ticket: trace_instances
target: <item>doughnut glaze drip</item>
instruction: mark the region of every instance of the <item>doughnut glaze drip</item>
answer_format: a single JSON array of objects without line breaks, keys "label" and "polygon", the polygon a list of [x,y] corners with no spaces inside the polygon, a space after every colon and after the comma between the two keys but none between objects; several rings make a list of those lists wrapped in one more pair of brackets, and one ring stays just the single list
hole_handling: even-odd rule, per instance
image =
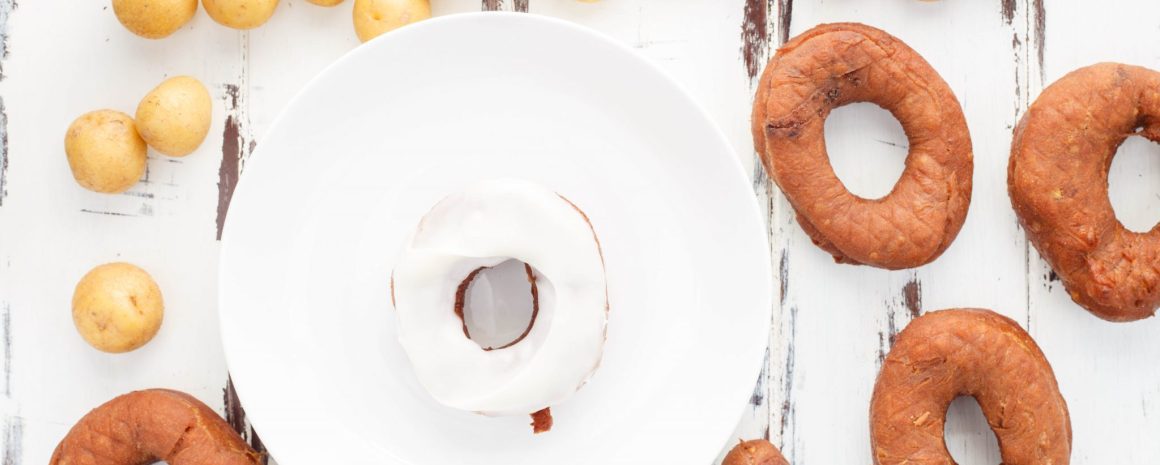
[{"label": "doughnut glaze drip", "polygon": [[[584,212],[556,192],[528,181],[505,179],[478,182],[439,201],[422,219],[403,252],[393,275],[393,294],[398,320],[398,337],[422,385],[433,398],[449,407],[491,415],[523,415],[539,411],[566,399],[588,380],[600,363],[604,344],[608,305],[602,254],[594,231]],[[455,312],[458,288],[477,270],[494,266],[511,259],[521,261],[537,271],[538,314],[523,339],[509,346],[487,350],[466,336],[462,317]]]}]

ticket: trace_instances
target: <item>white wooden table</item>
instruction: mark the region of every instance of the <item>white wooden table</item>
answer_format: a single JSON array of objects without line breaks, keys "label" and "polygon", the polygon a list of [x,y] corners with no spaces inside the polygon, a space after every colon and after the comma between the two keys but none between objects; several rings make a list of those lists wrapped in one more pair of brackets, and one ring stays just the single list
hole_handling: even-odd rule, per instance
[{"label": "white wooden table", "polygon": [[[595,5],[556,0],[432,0],[436,16],[482,9],[519,10],[564,18],[608,33],[662,66],[688,88],[729,135],[744,166],[754,169],[755,194],[768,208],[778,297],[771,328],[768,361],[736,431],[739,438],[768,437],[796,464],[870,464],[867,411],[874,378],[894,335],[923,310],[969,306],[992,308],[1019,321],[1035,337],[1052,362],[1073,416],[1073,464],[1156,463],[1160,460],[1160,369],[1160,319],[1126,324],[1104,323],[1072,304],[1018,227],[1006,194],[1006,167],[1012,126],[1043,86],[1079,66],[1110,60],[1160,68],[1160,4],[1151,0],[1096,2],[1073,0],[605,0]],[[203,12],[174,36],[157,42],[138,38],[119,26],[106,0],[0,0],[0,32],[5,49],[0,80],[0,396],[0,464],[42,464],[77,417],[117,394],[150,386],[185,390],[219,409],[255,440],[230,389],[218,337],[216,310],[217,236],[238,174],[274,116],[315,73],[358,44],[350,23],[351,0],[329,10],[298,0],[284,0],[268,24],[251,32],[236,32],[213,23]],[[758,168],[747,129],[754,77],[777,44],[819,22],[859,21],[887,29],[924,55],[952,87],[962,104],[973,136],[975,158],[974,197],[966,225],[948,252],[933,264],[914,270],[894,272],[835,264],[799,230],[788,207]],[[205,82],[216,99],[213,130],[202,148],[185,159],[151,156],[146,179],[124,195],[106,196],[85,191],[72,182],[61,143],[69,121],[85,111],[106,107],[132,112],[141,96],[168,75],[192,74]],[[145,348],[125,355],[107,355],[89,348],[74,331],[69,310],[73,285],[92,265],[115,260],[133,261],[151,272],[163,289],[167,309],[162,332]],[[907,144],[899,126],[883,111],[863,103],[837,111],[826,125],[836,171],[856,194],[885,194],[900,172]],[[1153,145],[1133,138],[1113,164],[1111,197],[1123,222],[1136,229],[1148,229],[1160,219],[1160,160]],[[999,462],[997,446],[973,401],[961,398],[952,408],[947,435],[952,452],[963,465]]]}]

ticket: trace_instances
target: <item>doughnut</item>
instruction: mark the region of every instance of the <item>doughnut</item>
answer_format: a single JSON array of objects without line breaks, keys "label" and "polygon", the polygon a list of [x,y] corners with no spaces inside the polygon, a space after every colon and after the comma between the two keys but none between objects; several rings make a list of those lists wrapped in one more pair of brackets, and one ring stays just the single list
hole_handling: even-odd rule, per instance
[{"label": "doughnut", "polygon": [[1015,130],[1008,168],[1008,191],[1014,209],[1030,241],[1063,282],[1072,300],[1102,319],[1114,321],[1136,320],[1152,316],[1160,304],[1160,226],[1140,234],[1126,229],[1116,218],[1108,196],[1108,170],[1119,146],[1128,136],[1139,135],[1160,143],[1160,73],[1142,67],[1111,63],[1102,63],[1075,70],[1048,86],[1029,108]]},{"label": "doughnut", "polygon": [[188,394],[164,389],[150,389],[121,395],[94,409],[78,421],[61,441],[52,455],[48,465],[143,465],[163,460],[171,465],[256,465],[261,463],[262,455],[249,448],[224,420],[207,406]]},{"label": "doughnut", "polygon": [[[950,245],[964,223],[971,197],[973,162],[971,141],[962,111],[950,88],[921,56],[898,39],[876,28],[856,23],[822,24],[797,36],[780,48],[765,68],[756,93],[751,123],[754,143],[766,169],[794,209],[798,222],[814,244],[833,256],[836,262],[896,269],[916,267],[933,261]],[[901,123],[910,144],[904,171],[890,193],[879,199],[865,199],[849,192],[834,172],[826,152],[824,122],[833,108],[856,102],[871,102],[889,111]]]},{"label": "doughnut", "polygon": [[[566,198],[542,186],[524,180],[504,179],[478,182],[440,200],[421,219],[395,267],[392,280],[394,306],[397,314],[398,338],[421,384],[436,401],[450,407],[492,416],[538,414],[532,418],[537,432],[551,427],[551,415],[545,409],[568,398],[594,374],[602,359],[608,308],[603,257],[597,236],[586,215]],[[534,298],[534,318],[522,337],[502,347],[482,347],[470,338],[463,316],[464,293],[478,271],[511,260],[524,262]]]},{"label": "doughnut", "polygon": [[944,426],[947,409],[954,398],[965,394],[975,398],[998,440],[1003,464],[1012,465],[1068,465],[1071,447],[1071,432],[1068,411],[1049,363],[1032,338],[1013,321],[989,310],[975,309],[954,309],[928,313],[912,321],[898,336],[883,364],[874,388],[870,410],[871,444],[875,465],[954,465],[944,441]]},{"label": "doughnut", "polygon": [[776,447],[766,440],[751,440],[742,442],[729,451],[721,463],[721,465],[788,465],[788,463]]}]

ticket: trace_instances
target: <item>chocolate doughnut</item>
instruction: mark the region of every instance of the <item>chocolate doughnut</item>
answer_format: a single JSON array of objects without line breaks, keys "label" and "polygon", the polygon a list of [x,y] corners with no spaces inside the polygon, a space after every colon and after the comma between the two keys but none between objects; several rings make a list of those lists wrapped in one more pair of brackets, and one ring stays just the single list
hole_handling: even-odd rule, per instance
[{"label": "chocolate doughnut", "polygon": [[720,465],[788,465],[788,463],[777,448],[768,441],[762,439],[754,440],[744,441],[735,446],[725,457]]},{"label": "chocolate doughnut", "polygon": [[1160,226],[1142,234],[1127,230],[1116,218],[1108,196],[1108,172],[1117,148],[1128,136],[1139,135],[1155,142],[1160,141],[1160,73],[1146,68],[1113,63],[1103,63],[1075,70],[1047,87],[1026,112],[1015,131],[1008,169],[1008,192],[1013,206],[1027,237],[1060,278],[1074,301],[1101,318],[1118,322],[1151,317],[1160,304]]},{"label": "chocolate doughnut", "polygon": [[[973,163],[970,136],[958,101],[936,71],[917,53],[900,40],[883,31],[860,23],[823,24],[798,35],[778,50],[765,69],[756,94],[752,118],[754,144],[766,168],[797,214],[798,222],[814,243],[832,255],[837,262],[869,265],[889,269],[911,268],[931,262],[948,247],[964,223],[971,197]],[[872,102],[891,112],[904,129],[910,144],[904,170],[893,190],[881,199],[864,199],[849,192],[835,174],[826,153],[824,122],[832,109],[855,102]]]},{"label": "chocolate doughnut", "polygon": [[150,389],[121,395],[94,409],[77,422],[59,444],[50,458],[49,465],[144,465],[163,460],[172,465],[257,465],[263,462],[262,455],[251,449],[228,424],[209,407],[188,394],[164,389]]},{"label": "chocolate doughnut", "polygon": [[1009,465],[1068,465],[1071,447],[1070,418],[1050,365],[1031,337],[1013,321],[988,310],[954,309],[928,313],[914,320],[899,334],[878,375],[871,402],[870,415],[871,444],[875,465],[951,465],[955,463],[947,450],[944,440],[944,426],[947,409],[954,398],[964,395],[975,397],[998,440],[1003,463]]}]

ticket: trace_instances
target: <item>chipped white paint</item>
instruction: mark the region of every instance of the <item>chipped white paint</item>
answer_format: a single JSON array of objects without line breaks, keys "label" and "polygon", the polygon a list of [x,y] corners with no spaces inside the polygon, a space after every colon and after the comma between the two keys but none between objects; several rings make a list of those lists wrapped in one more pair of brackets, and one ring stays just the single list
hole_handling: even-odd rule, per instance
[{"label": "chipped white paint", "polygon": [[[115,394],[159,385],[185,390],[221,409],[226,375],[216,328],[216,218],[225,120],[232,115],[239,123],[240,150],[257,141],[286,102],[315,74],[358,43],[349,24],[351,1],[327,10],[300,0],[283,0],[270,23],[244,34],[215,25],[203,12],[174,36],[157,42],[140,39],[120,28],[106,2],[24,1],[0,0],[0,38],[6,39],[11,53],[0,64],[0,134],[8,137],[0,161],[9,165],[0,180],[0,350],[4,357],[0,413],[0,462],[45,464],[55,444],[79,415]],[[530,12],[565,18],[602,31],[638,49],[680,81],[721,125],[745,166],[754,172],[756,196],[770,208],[769,227],[780,299],[772,320],[767,370],[759,374],[750,406],[739,405],[736,437],[769,436],[795,464],[870,464],[867,404],[882,353],[889,350],[889,338],[912,318],[911,308],[990,307],[1028,326],[1055,366],[1074,421],[1074,464],[1153,463],[1160,460],[1160,444],[1149,440],[1159,431],[1160,373],[1148,368],[1160,359],[1155,320],[1126,324],[1103,323],[1072,304],[1019,231],[1006,194],[1006,164],[1012,126],[1045,84],[1077,66],[1115,59],[1160,69],[1160,32],[1150,20],[1160,14],[1160,4],[1138,0],[1130,8],[1092,8],[1089,2],[1055,2],[1048,6],[1045,36],[1035,28],[1037,0],[919,2],[891,0],[760,0],[747,2],[768,10],[760,24],[771,51],[787,23],[790,36],[821,22],[861,21],[886,29],[909,43],[939,70],[962,102],[973,139],[976,159],[974,200],[963,232],[940,260],[916,270],[893,272],[834,264],[804,236],[775,188],[771,191],[753,157],[748,122],[752,86],[741,57],[745,0],[605,0],[594,5],[565,0],[533,0]],[[201,150],[182,160],[150,155],[148,179],[124,195],[104,196],[81,190],[70,177],[60,143],[69,121],[85,111],[106,107],[132,112],[139,98],[164,77],[180,73],[200,77],[215,95],[215,127]],[[90,267],[111,260],[130,260],[151,271],[166,292],[167,320],[156,340],[138,352],[117,356],[95,353],[75,334],[68,312],[73,283]],[[827,127],[839,172],[859,189],[888,186],[905,152],[904,138],[883,113],[854,108]],[[1154,144],[1132,143],[1113,167],[1112,196],[1126,221],[1146,227],[1160,219],[1160,164]],[[947,433],[951,449],[962,465],[999,462],[995,442],[971,401],[956,402]],[[480,10],[484,0],[434,0],[435,15]],[[521,2],[502,0],[500,9],[516,10]],[[1039,64],[1039,44],[1045,44],[1044,67]],[[227,90],[238,88],[237,105]]]}]

